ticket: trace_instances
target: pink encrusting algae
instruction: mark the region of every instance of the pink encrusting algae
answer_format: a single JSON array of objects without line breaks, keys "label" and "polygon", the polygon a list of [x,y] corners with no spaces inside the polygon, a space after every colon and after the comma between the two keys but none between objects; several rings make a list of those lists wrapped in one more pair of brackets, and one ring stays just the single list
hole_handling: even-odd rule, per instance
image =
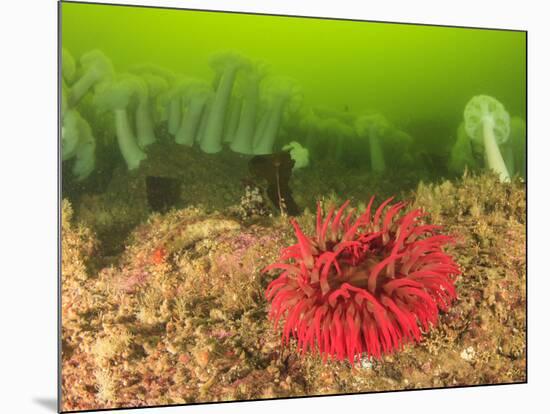
[{"label": "pink encrusting algae", "polygon": [[444,252],[443,246],[454,241],[452,237],[442,234],[440,226],[425,224],[421,218],[426,215],[418,209],[404,213],[405,202],[391,204],[392,198],[385,200],[372,215],[373,196],[364,212],[355,219],[355,209],[348,209],[349,201],[345,202],[337,211],[332,207],[323,220],[322,209],[318,206],[315,237],[307,237],[296,221],[291,220],[298,242],[282,250],[278,261],[266,267],[263,271],[278,270],[283,272],[267,286],[266,297],[271,302],[270,317],[276,326],[284,317],[283,342],[288,343],[291,336],[297,338],[297,348],[303,352],[318,350],[325,362],[329,356],[333,359],[353,362],[364,354],[379,359],[385,354],[391,354],[401,349],[405,343],[420,341],[424,333],[437,324],[439,311],[447,311],[456,296],[453,278],[461,272],[452,257]]}]

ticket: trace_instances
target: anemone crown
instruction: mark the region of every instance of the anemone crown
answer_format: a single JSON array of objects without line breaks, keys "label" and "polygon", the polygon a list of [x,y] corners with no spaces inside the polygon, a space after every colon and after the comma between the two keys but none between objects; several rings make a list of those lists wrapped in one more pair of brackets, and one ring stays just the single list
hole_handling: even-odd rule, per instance
[{"label": "anemone crown", "polygon": [[437,324],[439,310],[446,312],[456,296],[453,277],[460,273],[458,266],[442,247],[453,242],[453,238],[440,232],[442,227],[423,223],[422,218],[425,214],[418,209],[404,213],[405,202],[390,204],[393,198],[385,200],[372,215],[373,196],[364,212],[355,219],[355,209],[350,209],[348,200],[336,211],[333,207],[322,218],[322,208],[318,205],[315,236],[309,237],[304,234],[296,221],[291,221],[297,237],[297,243],[282,250],[278,261],[266,267],[263,271],[278,270],[283,272],[267,286],[266,297],[271,302],[270,317],[276,326],[284,317],[283,343],[288,343],[291,336],[297,339],[297,347],[304,353],[308,351],[319,352],[325,361],[330,357],[337,360],[348,360],[352,363],[364,354],[377,359],[400,350],[406,342],[420,342],[423,333]]}]

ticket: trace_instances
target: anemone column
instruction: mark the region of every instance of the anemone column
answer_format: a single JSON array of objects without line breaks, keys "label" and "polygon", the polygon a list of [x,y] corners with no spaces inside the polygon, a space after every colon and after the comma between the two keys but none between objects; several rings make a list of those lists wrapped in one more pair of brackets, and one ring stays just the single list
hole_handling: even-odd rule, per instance
[{"label": "anemone column", "polygon": [[281,95],[276,98],[268,112],[263,131],[259,139],[254,148],[254,154],[260,155],[267,154],[271,154],[273,151],[273,147],[281,121],[285,104],[287,100],[287,96]]},{"label": "anemone column", "polygon": [[377,136],[376,131],[371,131],[369,139],[369,145],[371,156],[371,167],[373,171],[379,173],[383,173],[386,169],[383,151],[378,137]]},{"label": "anemone column", "polygon": [[136,111],[136,127],[138,144],[142,149],[152,144],[156,141],[153,124],[150,111],[149,96],[148,92],[145,90],[140,95]]},{"label": "anemone column", "polygon": [[192,146],[198,133],[199,126],[204,113],[206,104],[209,97],[208,93],[198,91],[190,98],[188,107],[185,113],[180,127],[175,138],[175,142],[182,145]]},{"label": "anemone column", "polygon": [[182,112],[181,105],[181,100],[179,95],[175,94],[170,100],[168,106],[168,130],[171,135],[175,135],[180,127],[181,116]]},{"label": "anemone column", "polygon": [[[262,118],[259,127],[263,126],[263,130],[254,143],[254,154],[260,155],[272,153],[275,140],[285,111],[288,113],[292,111],[296,111],[302,99],[301,89],[294,79],[283,77],[273,77],[267,79],[264,92],[265,98],[268,103],[267,118]],[[261,124],[265,121],[265,127]]]},{"label": "anemone column", "polygon": [[228,104],[237,72],[242,67],[246,64],[244,59],[240,55],[233,53],[222,53],[214,56],[211,61],[211,65],[217,68],[221,69],[221,75],[209,115],[204,133],[204,137],[201,140],[200,146],[201,150],[207,153],[216,153],[222,150],[222,136],[225,118]]},{"label": "anemone column", "polygon": [[259,102],[259,85],[260,75],[249,75],[245,88],[245,97],[244,95],[238,126],[233,140],[230,147],[232,151],[244,154],[252,154],[253,150],[255,133],[255,129],[257,114],[257,110]]},{"label": "anemone column", "polygon": [[136,142],[128,117],[126,109],[115,109],[115,124],[117,139],[122,155],[126,162],[129,170],[132,170],[139,167],[141,161],[147,158],[146,154],[142,152]]},{"label": "anemone column", "polygon": [[355,128],[358,136],[364,138],[368,138],[369,144],[371,167],[372,171],[379,173],[383,173],[386,169],[386,165],[384,157],[384,152],[382,146],[381,139],[387,132],[390,127],[388,122],[383,115],[376,113],[369,113],[359,117],[355,122]]}]

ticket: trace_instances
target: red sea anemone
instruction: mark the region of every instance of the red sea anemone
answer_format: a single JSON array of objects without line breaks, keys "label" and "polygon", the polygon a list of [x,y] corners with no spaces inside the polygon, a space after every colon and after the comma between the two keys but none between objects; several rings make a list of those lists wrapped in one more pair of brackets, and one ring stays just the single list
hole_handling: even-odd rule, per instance
[{"label": "red sea anemone", "polygon": [[421,219],[425,214],[417,209],[403,214],[404,203],[390,204],[392,198],[383,202],[372,216],[373,196],[364,213],[355,219],[355,208],[344,215],[350,201],[345,202],[337,212],[332,207],[323,221],[320,205],[317,212],[316,235],[312,237],[305,236],[296,221],[292,220],[298,242],[282,250],[278,261],[265,268],[264,272],[275,269],[284,271],[267,286],[266,297],[271,302],[270,317],[277,327],[279,320],[284,316],[283,342],[288,343],[291,335],[297,339],[297,346],[302,352],[318,350],[325,362],[329,355],[334,359],[343,360],[347,357],[351,363],[363,354],[379,359],[384,354],[392,354],[408,342],[421,340],[421,329],[426,332],[437,323],[439,310],[446,311],[456,296],[452,277],[460,273],[457,264],[442,250],[444,245],[453,242],[452,237],[439,233],[440,226],[425,224]]}]

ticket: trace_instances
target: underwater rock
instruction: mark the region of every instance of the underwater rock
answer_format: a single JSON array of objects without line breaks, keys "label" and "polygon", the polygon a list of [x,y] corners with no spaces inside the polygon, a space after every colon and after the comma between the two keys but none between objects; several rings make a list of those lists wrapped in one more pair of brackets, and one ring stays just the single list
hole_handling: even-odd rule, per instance
[{"label": "underwater rock", "polygon": [[71,204],[68,200],[64,199],[61,206],[62,244],[62,276],[65,282],[78,280],[83,281],[89,278],[88,263],[95,253],[97,249],[97,241],[94,232],[83,224],[75,223],[73,209]]},{"label": "underwater rock", "polygon": [[245,192],[240,201],[237,212],[241,219],[246,220],[255,217],[267,217],[271,215],[271,210],[264,199],[262,192],[259,187],[248,183],[245,187]]},{"label": "underwater rock", "polygon": [[154,212],[167,212],[170,208],[175,207],[179,200],[180,196],[180,181],[175,179],[166,177],[147,176],[145,180],[146,182],[146,188],[148,204]]},{"label": "underwater rock", "polygon": [[206,154],[196,148],[192,148],[174,143],[156,143],[148,147],[148,159],[143,163],[142,167],[138,173],[143,180],[149,176],[170,178],[179,182],[179,200],[185,206],[189,205],[200,206],[212,210],[217,209],[222,210],[232,205],[237,204],[241,195],[241,188],[240,177],[246,174],[247,164],[240,156],[228,151],[213,155]]},{"label": "underwater rock", "polygon": [[298,215],[300,210],[293,198],[289,183],[295,162],[287,151],[283,151],[267,155],[258,155],[252,158],[249,162],[249,168],[251,173],[256,176],[264,179],[268,182],[267,191],[268,196],[272,202],[282,213],[286,213],[292,216]]},{"label": "underwater rock", "polygon": [[[423,335],[423,340],[415,346],[404,345],[400,351],[377,361],[363,354],[363,369],[352,369],[348,361],[329,361],[324,365],[319,354],[297,353],[295,340],[282,353],[280,337],[284,327],[274,330],[267,316],[267,302],[263,294],[270,279],[260,273],[263,267],[276,261],[281,248],[292,242],[293,236],[285,221],[267,217],[259,224],[245,226],[222,215],[207,214],[203,209],[191,208],[153,215],[133,230],[116,262],[100,270],[86,269],[80,266],[103,251],[93,251],[89,232],[71,214],[68,203],[63,202],[63,223],[65,260],[74,260],[81,277],[63,269],[63,409],[68,410],[163,404],[168,397],[173,401],[188,402],[287,397],[308,394],[346,393],[494,382],[520,382],[525,380],[525,186],[516,180],[502,185],[496,173],[477,176],[467,175],[458,180],[436,184],[423,184],[407,195],[414,200],[413,209],[421,207],[429,212],[431,221],[444,225],[458,241],[445,251],[456,258],[463,274],[455,283],[458,298],[450,310],[439,315],[439,324]],[[315,233],[315,215],[307,210],[297,218],[306,235]],[[471,361],[461,358],[462,351],[471,347],[476,351]],[[71,256],[72,247],[82,252]]]}]

